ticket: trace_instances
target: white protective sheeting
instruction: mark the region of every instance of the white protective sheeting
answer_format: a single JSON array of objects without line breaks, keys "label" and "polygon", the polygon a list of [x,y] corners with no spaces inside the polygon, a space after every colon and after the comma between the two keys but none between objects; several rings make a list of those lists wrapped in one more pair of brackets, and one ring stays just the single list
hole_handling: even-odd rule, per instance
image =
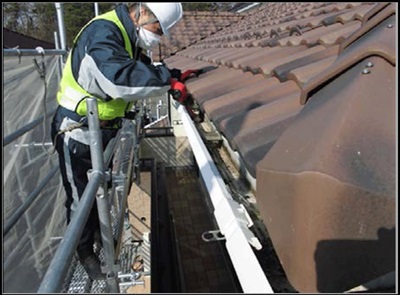
[{"label": "white protective sheeting", "polygon": [[[3,239],[3,293],[36,293],[39,286],[66,227],[64,206],[65,196],[58,168],[56,173],[46,185],[29,208]],[[57,62],[60,58],[56,56],[22,56],[20,57],[3,57],[3,139],[24,126],[56,108],[57,104],[56,99],[59,77]],[[58,166],[58,153],[50,153],[51,146],[50,133],[51,116],[31,130],[7,145],[3,147],[3,231],[4,225],[54,167]],[[37,70],[34,60],[35,58],[40,66],[44,63],[45,67],[45,80],[47,84],[47,94],[45,98],[45,84]]]}]

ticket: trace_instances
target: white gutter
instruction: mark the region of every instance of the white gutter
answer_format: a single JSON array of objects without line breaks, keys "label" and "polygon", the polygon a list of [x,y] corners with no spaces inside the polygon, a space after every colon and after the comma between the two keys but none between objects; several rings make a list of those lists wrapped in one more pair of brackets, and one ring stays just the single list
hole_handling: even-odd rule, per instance
[{"label": "white gutter", "polygon": [[224,182],[198,132],[184,106],[179,105],[178,110],[190,144],[203,179],[211,199],[214,209],[214,214],[221,233],[225,236],[226,242],[226,247],[236,272],[244,293],[274,293],[250,245],[251,243],[257,250],[261,249],[261,245],[258,240],[249,229],[253,224],[243,205],[236,202],[231,196],[226,187]]}]

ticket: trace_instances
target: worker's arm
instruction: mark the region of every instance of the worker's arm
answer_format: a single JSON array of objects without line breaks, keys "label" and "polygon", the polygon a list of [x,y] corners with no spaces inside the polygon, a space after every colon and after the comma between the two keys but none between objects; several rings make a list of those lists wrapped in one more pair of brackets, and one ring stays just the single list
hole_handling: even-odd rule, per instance
[{"label": "worker's arm", "polygon": [[84,30],[80,38],[74,51],[73,66],[74,74],[78,76],[78,81],[88,92],[105,99],[116,98],[121,98],[127,101],[131,101],[159,95],[166,93],[170,87],[171,76],[169,70],[163,65],[156,66],[148,64],[144,62],[130,58],[123,45],[124,44],[121,32],[113,23],[103,20],[99,20],[94,22]]}]

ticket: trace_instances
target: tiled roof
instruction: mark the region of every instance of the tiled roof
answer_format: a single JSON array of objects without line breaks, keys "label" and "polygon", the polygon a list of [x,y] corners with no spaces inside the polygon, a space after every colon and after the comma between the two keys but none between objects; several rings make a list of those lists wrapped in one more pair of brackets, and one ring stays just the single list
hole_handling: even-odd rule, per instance
[{"label": "tiled roof", "polygon": [[210,12],[206,11],[196,12],[185,11],[182,20],[175,26],[171,30],[171,38],[168,39],[164,36],[158,48],[154,48],[153,56],[155,61],[159,61],[174,54],[181,49],[188,47],[196,42],[209,36],[233,24],[242,19],[245,15],[240,15],[236,13],[226,12]]},{"label": "tiled roof", "polygon": [[223,30],[213,29],[213,34],[206,38],[188,29],[189,45],[163,61],[170,67],[184,70],[213,66],[217,68],[187,81],[187,88],[206,116],[240,156],[247,170],[257,181],[256,194],[257,204],[276,251],[291,283],[301,292],[342,292],[395,269],[394,229],[395,225],[396,105],[396,3],[266,3]]},{"label": "tiled roof", "polygon": [[40,46],[45,49],[55,49],[55,44],[41,40],[15,32],[6,28],[3,28],[3,48],[8,48],[8,49],[12,48],[21,49],[33,49],[39,46]]}]

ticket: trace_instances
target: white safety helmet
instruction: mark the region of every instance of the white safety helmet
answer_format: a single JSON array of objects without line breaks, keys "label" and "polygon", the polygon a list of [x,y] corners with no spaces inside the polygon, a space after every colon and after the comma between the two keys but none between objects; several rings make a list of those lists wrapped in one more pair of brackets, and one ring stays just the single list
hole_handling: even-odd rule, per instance
[{"label": "white safety helmet", "polygon": [[181,3],[155,3],[152,2],[148,3],[144,3],[151,11],[155,16],[159,22],[164,35],[168,38],[170,38],[169,30],[173,26],[182,18],[183,12]]}]

